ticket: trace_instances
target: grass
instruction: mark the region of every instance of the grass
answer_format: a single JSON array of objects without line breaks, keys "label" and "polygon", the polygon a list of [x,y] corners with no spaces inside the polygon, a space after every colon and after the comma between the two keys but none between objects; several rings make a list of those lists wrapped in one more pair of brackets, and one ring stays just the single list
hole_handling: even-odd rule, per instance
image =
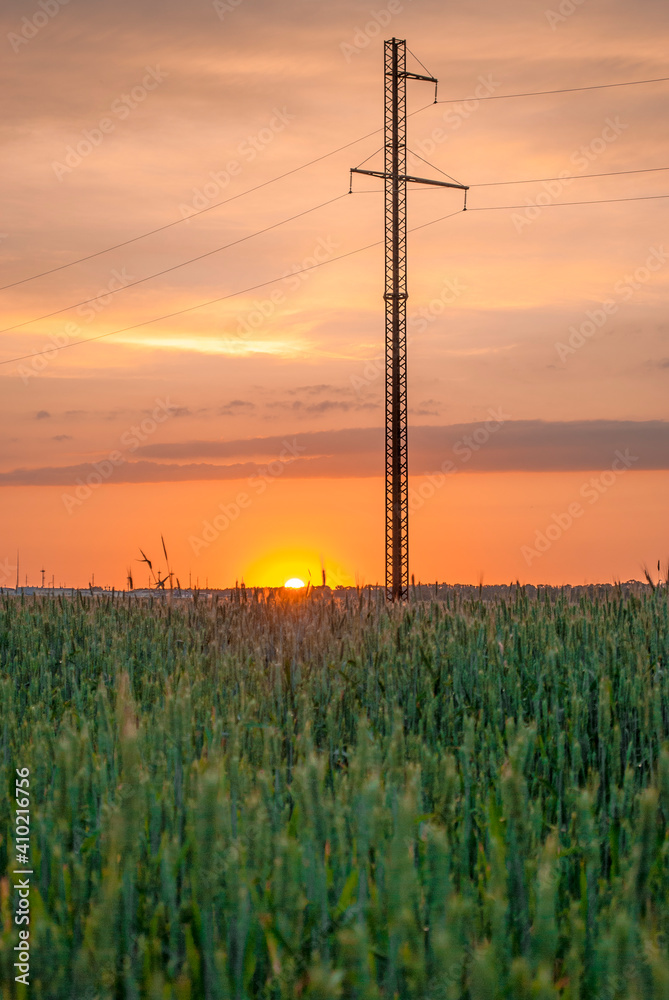
[{"label": "grass", "polygon": [[[112,598],[2,598],[0,605],[0,839],[2,996],[86,1000],[220,998],[423,998],[427,1000],[667,999],[669,995],[669,623],[666,587],[650,592],[547,593],[531,598],[523,590],[488,601],[442,589],[439,598],[388,609],[377,594],[351,593],[321,600],[248,593],[227,601],[180,604]],[[13,804],[15,769],[31,769],[31,986],[14,983]]]}]

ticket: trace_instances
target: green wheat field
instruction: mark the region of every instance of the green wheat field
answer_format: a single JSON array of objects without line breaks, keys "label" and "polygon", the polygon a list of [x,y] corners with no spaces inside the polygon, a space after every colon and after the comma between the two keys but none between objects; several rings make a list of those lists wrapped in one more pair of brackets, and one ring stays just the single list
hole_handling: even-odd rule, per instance
[{"label": "green wheat field", "polygon": [[[0,597],[0,973],[2,997],[47,1000],[245,1000],[249,998],[419,998],[423,1000],[667,1000],[669,996],[669,624],[667,587],[627,589],[611,587],[579,592],[513,590],[490,598],[446,588],[392,608],[373,590],[323,596],[241,591],[223,600],[137,600],[126,597]],[[30,986],[15,982],[15,769],[30,768]]]}]

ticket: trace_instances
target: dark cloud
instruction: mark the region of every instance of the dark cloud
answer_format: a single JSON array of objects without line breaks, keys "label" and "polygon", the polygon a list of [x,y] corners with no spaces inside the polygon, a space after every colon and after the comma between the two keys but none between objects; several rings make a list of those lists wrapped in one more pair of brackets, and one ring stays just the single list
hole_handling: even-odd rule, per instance
[{"label": "dark cloud", "polygon": [[381,403],[363,402],[356,402],[354,403],[342,401],[328,400],[324,400],[318,403],[310,405],[305,408],[307,413],[320,414],[333,411],[348,412],[380,409]]},{"label": "dark cloud", "polygon": [[217,411],[219,416],[231,416],[248,415],[256,410],[256,404],[247,400],[234,399],[228,403],[222,405]]},{"label": "dark cloud", "polygon": [[276,401],[268,404],[268,410],[282,410],[288,412],[316,415],[332,412],[348,413],[355,411],[366,411],[379,409],[382,403],[348,401],[342,400],[325,400],[315,403],[306,403],[301,400],[296,400],[292,402],[284,401]]},{"label": "dark cloud", "polygon": [[[188,417],[193,415],[193,411],[187,407],[183,406],[173,408],[170,412],[171,417]],[[146,413],[151,412],[149,411],[145,411]]]},{"label": "dark cloud", "polygon": [[[422,475],[437,471],[448,462],[458,470],[483,472],[516,471],[595,471],[610,468],[618,451],[629,456],[629,467],[635,470],[669,469],[669,421],[588,421],[556,422],[503,420],[503,415],[493,413],[479,422],[445,426],[421,426],[410,429],[411,474]],[[280,474],[287,477],[324,478],[381,476],[383,469],[383,432],[381,428],[355,428],[223,442],[207,441],[155,444],[136,450],[142,460],[125,463],[114,471],[109,482],[123,483],[242,479],[258,474],[264,462],[249,459],[263,459],[267,463],[289,459]],[[69,486],[93,472],[91,463],[59,468],[20,469],[0,474],[0,485]],[[244,459],[227,466],[194,461],[194,459],[232,459]],[[185,464],[165,464],[176,460]]]},{"label": "dark cloud", "polygon": [[[113,471],[106,481],[110,484],[190,481],[239,479],[248,477],[258,473],[258,466],[253,463],[243,463],[227,466],[216,466],[199,463],[184,465],[165,465],[149,462],[128,462]],[[54,486],[75,488],[81,481],[86,482],[87,477],[95,473],[94,467],[91,463],[63,467],[48,467],[36,469],[20,469],[0,474],[0,485]]]},{"label": "dark cloud", "polygon": [[52,440],[60,442],[66,441],[73,440],[72,436],[64,434],[60,434],[52,437]]},{"label": "dark cloud", "polygon": [[41,410],[37,412],[36,417],[37,420],[47,419],[51,417],[51,414],[47,411],[45,410]]},{"label": "dark cloud", "polygon": [[[628,448],[638,458],[633,467],[653,469],[669,468],[669,421],[610,421],[606,420],[555,422],[504,419],[504,413],[491,410],[492,414],[475,423],[413,427],[409,432],[413,472],[417,473],[435,468],[458,447],[462,450],[469,447],[468,438],[473,440],[471,450],[476,456],[476,469],[484,471],[515,471],[586,470],[606,467],[612,460],[616,450]],[[311,431],[282,437],[277,436],[230,441],[197,441],[149,444],[137,450],[140,457],[160,460],[225,459],[239,457],[275,457],[288,441],[297,440],[309,456],[335,456],[373,455],[382,453],[383,433],[382,428],[350,428],[342,430]]]},{"label": "dark cloud", "polygon": [[156,443],[138,448],[136,454],[143,458],[163,460],[187,460],[195,458],[213,459],[252,458],[274,459],[290,442],[297,441],[305,450],[306,455],[341,455],[367,453],[381,447],[383,431],[379,428],[356,429],[312,432],[227,441],[193,441],[169,443]]},{"label": "dark cloud", "polygon": [[335,386],[328,384],[317,384],[315,385],[309,385],[301,386],[291,390],[287,390],[289,395],[296,395],[300,394],[317,395],[327,392],[334,394],[336,394],[338,390]]}]

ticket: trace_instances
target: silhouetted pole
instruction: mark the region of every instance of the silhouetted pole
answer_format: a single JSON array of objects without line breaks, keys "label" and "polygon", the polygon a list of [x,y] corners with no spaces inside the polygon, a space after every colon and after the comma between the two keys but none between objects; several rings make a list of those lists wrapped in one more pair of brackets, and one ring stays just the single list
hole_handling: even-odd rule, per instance
[{"label": "silhouetted pole", "polygon": [[393,38],[384,42],[385,71],[384,76],[385,109],[384,122],[384,172],[353,168],[352,172],[384,179],[385,209],[385,424],[386,428],[385,449],[386,596],[390,600],[404,600],[408,595],[409,568],[408,563],[408,471],[406,318],[407,282],[407,239],[406,194],[408,181],[450,188],[467,189],[464,185],[424,179],[406,175],[406,79],[412,79],[438,83],[434,77],[406,72],[406,41]]}]

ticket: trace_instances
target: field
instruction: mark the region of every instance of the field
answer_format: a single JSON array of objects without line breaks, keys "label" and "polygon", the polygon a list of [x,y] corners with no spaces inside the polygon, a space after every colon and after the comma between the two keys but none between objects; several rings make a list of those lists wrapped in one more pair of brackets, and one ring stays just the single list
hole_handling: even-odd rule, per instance
[{"label": "field", "polygon": [[[210,998],[420,998],[424,1000],[633,1000],[669,999],[669,619],[666,587],[632,593],[611,588],[587,594],[513,592],[491,599],[449,591],[391,609],[372,591],[309,599],[241,591],[224,601],[132,601],[125,597],[0,598],[0,878],[0,973],[3,998],[114,1000]],[[15,983],[15,769],[30,769],[30,986]]]}]

